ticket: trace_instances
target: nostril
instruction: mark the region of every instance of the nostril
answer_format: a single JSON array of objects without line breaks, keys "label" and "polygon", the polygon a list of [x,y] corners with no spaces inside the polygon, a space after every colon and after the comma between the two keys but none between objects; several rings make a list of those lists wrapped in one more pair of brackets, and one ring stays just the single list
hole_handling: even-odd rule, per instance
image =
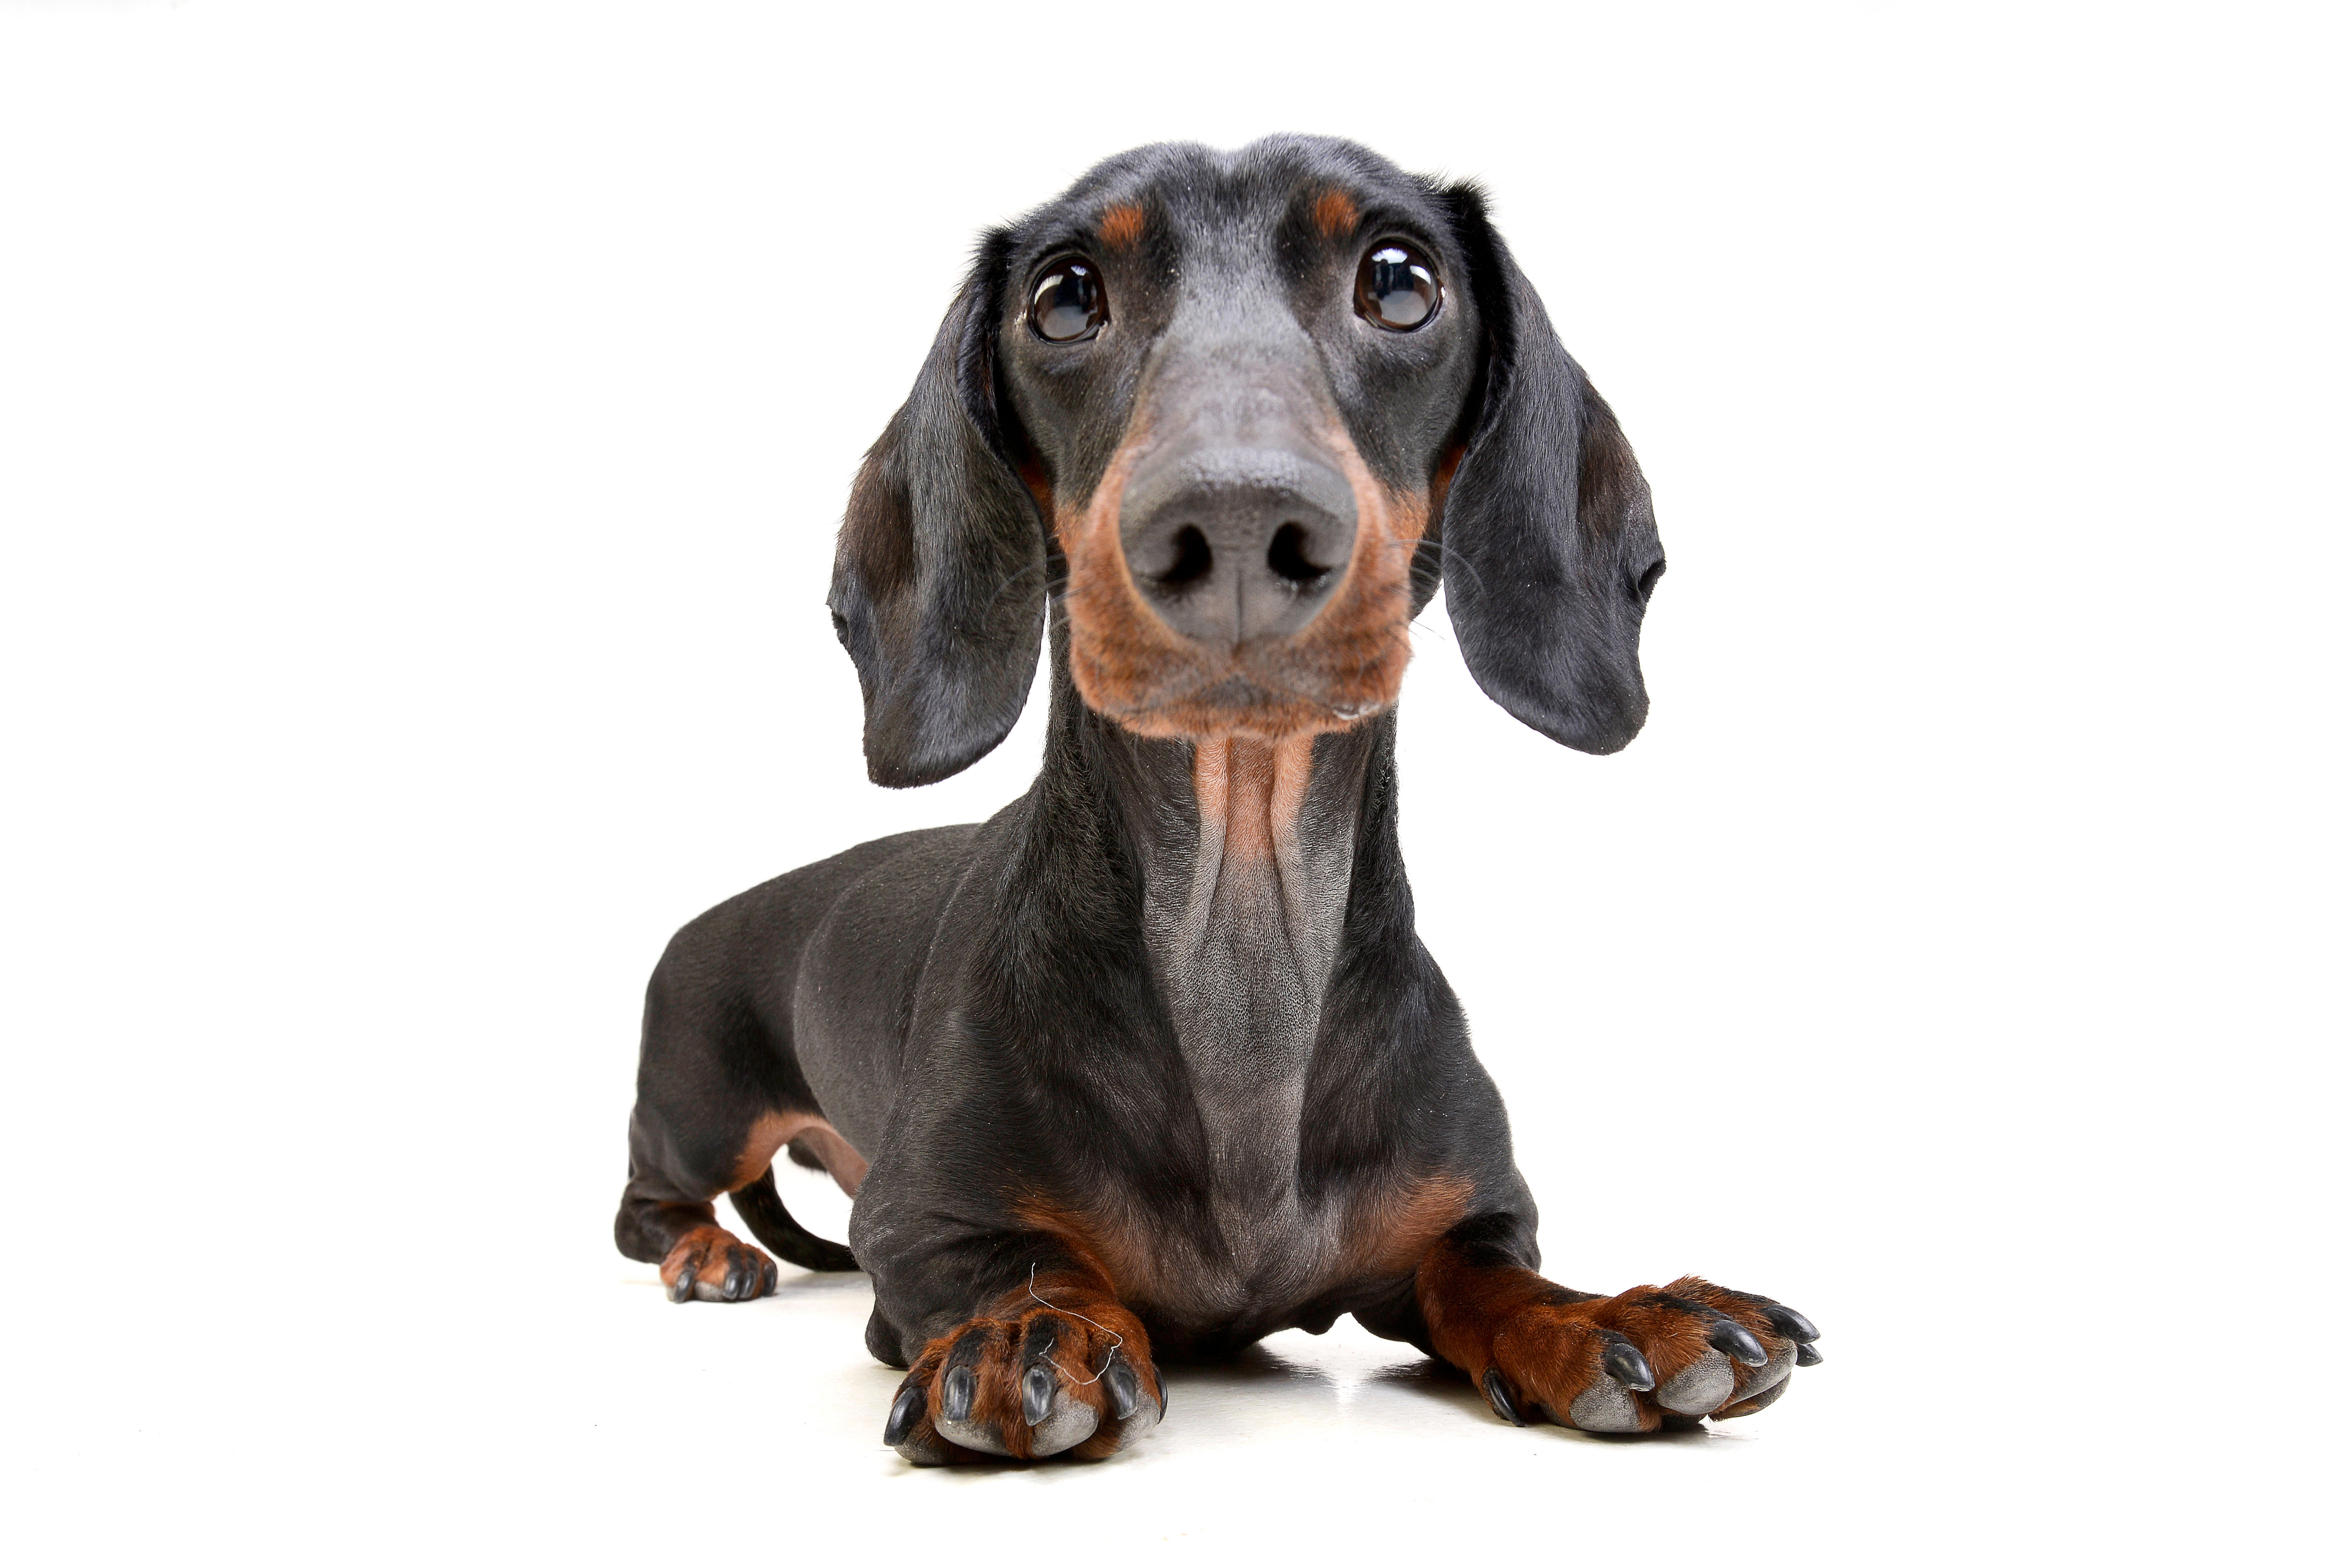
[{"label": "nostril", "polygon": [[1635,585],[1635,591],[1638,598],[1643,605],[1650,600],[1656,587],[1666,568],[1665,560],[1658,559],[1640,574]]},{"label": "nostril", "polygon": [[1284,523],[1274,534],[1268,551],[1267,564],[1276,575],[1301,587],[1318,583],[1328,575],[1330,568],[1311,562],[1306,554],[1307,534],[1297,523]]},{"label": "nostril", "polygon": [[1195,526],[1186,525],[1174,535],[1175,558],[1171,566],[1156,578],[1161,585],[1172,588],[1181,588],[1206,577],[1213,568],[1213,552],[1201,530]]}]

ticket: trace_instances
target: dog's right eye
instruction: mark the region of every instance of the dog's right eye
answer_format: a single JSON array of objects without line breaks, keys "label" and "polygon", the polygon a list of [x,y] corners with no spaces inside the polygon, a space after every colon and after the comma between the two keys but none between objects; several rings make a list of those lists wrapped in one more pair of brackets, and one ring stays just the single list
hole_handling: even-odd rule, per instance
[{"label": "dog's right eye", "polygon": [[1092,337],[1108,320],[1106,293],[1095,266],[1088,258],[1071,256],[1050,264],[1038,278],[1031,296],[1029,320],[1031,330],[1043,340],[1054,343],[1071,343]]}]

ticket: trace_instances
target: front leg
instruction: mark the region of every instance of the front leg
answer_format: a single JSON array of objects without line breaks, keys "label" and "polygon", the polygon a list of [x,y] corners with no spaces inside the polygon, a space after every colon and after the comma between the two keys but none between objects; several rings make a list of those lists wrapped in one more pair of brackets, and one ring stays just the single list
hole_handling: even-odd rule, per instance
[{"label": "front leg", "polygon": [[1485,1215],[1457,1226],[1433,1248],[1417,1271],[1414,1290],[1431,1350],[1474,1377],[1498,1416],[1518,1425],[1542,1417],[1593,1432],[1642,1432],[1754,1413],[1783,1396],[1794,1368],[1823,1360],[1810,1344],[1819,1334],[1802,1314],[1770,1299],[1719,1287],[1693,1276],[1605,1298],[1557,1286],[1527,1266],[1532,1238],[1515,1215]]},{"label": "front leg", "polygon": [[988,1459],[1106,1458],[1157,1423],[1166,1401],[1146,1333],[1092,1261],[1072,1256],[1050,1237],[1015,1236],[996,1239],[984,1248],[989,1262],[977,1272],[996,1282],[966,1319],[931,1339],[915,1359],[891,1406],[883,1440],[915,1464],[936,1465]]}]

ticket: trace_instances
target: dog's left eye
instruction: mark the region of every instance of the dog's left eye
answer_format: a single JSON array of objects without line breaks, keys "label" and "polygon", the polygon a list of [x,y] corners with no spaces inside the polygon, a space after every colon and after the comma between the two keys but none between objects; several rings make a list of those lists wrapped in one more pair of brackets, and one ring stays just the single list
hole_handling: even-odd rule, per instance
[{"label": "dog's left eye", "polygon": [[1442,290],[1432,264],[1407,244],[1390,240],[1375,246],[1365,255],[1357,273],[1357,312],[1376,325],[1395,331],[1411,331],[1432,318],[1441,304]]},{"label": "dog's left eye", "polygon": [[1106,293],[1093,263],[1082,257],[1065,257],[1049,265],[1039,277],[1032,292],[1029,320],[1032,331],[1046,342],[1075,343],[1093,337],[1108,320]]}]

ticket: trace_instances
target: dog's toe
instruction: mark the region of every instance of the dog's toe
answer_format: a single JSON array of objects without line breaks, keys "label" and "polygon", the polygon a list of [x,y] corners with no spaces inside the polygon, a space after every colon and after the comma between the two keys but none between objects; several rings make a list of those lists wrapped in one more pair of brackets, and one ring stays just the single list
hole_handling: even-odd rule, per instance
[{"label": "dog's toe", "polygon": [[777,1266],[764,1252],[741,1241],[717,1226],[698,1227],[678,1241],[662,1262],[661,1277],[670,1301],[737,1302],[752,1300],[771,1293],[780,1280]]},{"label": "dog's toe", "polygon": [[1655,1390],[1656,1402],[1666,1409],[1683,1414],[1702,1415],[1717,1408],[1734,1388],[1735,1374],[1729,1357],[1709,1347],[1684,1369]]},{"label": "dog's toe", "polygon": [[1625,1433],[1640,1431],[1642,1423],[1638,1403],[1632,1392],[1609,1376],[1596,1379],[1571,1401],[1567,1413],[1568,1421],[1578,1429],[1604,1433]]},{"label": "dog's toe", "polygon": [[1124,1331],[1106,1329],[1092,1319],[1041,1307],[1012,1318],[974,1320],[928,1345],[894,1399],[884,1430],[884,1442],[917,1465],[984,1459],[1103,1458],[1157,1422],[1164,1404],[1138,1324]]},{"label": "dog's toe", "polygon": [[1817,1330],[1802,1315],[1770,1301],[1687,1278],[1663,1289],[1645,1287],[1613,1297],[1534,1301],[1503,1323],[1495,1335],[1485,1386],[1487,1401],[1503,1418],[1520,1423],[1547,1415],[1587,1432],[1615,1433],[1690,1429],[1709,1416],[1723,1419],[1753,1414],[1782,1397],[1795,1367],[1821,1359],[1797,1334],[1816,1337]]}]

